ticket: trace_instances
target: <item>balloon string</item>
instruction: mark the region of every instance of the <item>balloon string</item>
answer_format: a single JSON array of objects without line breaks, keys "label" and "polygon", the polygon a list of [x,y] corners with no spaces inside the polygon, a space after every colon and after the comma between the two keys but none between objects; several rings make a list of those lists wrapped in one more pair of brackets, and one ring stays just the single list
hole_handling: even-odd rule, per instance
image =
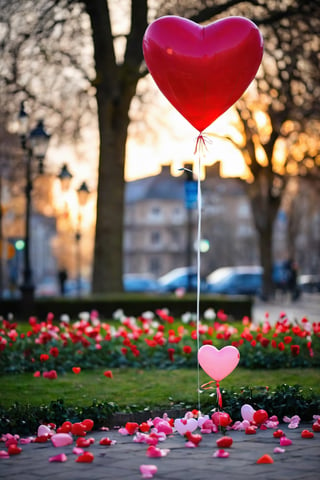
[{"label": "balloon string", "polygon": [[[197,351],[199,351],[200,345],[199,325],[200,319],[200,285],[201,281],[200,276],[201,267],[200,260],[200,253],[201,231],[201,222],[202,200],[201,187],[200,176],[201,156],[199,153],[198,166],[197,196],[198,217],[197,236],[197,292],[196,309],[197,331]],[[197,369],[197,375],[198,397],[198,408],[199,412],[201,411],[200,398],[200,365],[198,360]],[[199,138],[201,134],[197,137]]]}]

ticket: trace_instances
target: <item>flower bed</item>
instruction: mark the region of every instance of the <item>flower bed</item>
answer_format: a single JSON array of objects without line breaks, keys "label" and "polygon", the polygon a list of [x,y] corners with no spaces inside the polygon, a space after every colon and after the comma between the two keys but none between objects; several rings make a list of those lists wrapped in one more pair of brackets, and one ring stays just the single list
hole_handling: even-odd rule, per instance
[{"label": "flower bed", "polygon": [[270,326],[267,313],[264,321],[259,325],[253,324],[248,317],[244,317],[238,324],[231,324],[223,311],[207,310],[198,325],[193,314],[186,314],[178,322],[165,309],[154,312],[146,312],[137,317],[126,316],[122,311],[115,312],[114,317],[110,322],[101,321],[97,311],[80,313],[78,320],[71,322],[68,316],[64,314],[57,322],[52,313],[48,313],[46,321],[39,321],[34,317],[29,318],[29,328],[23,330],[12,318],[2,320],[0,331],[0,374],[28,372],[33,372],[34,376],[45,376],[52,379],[56,378],[57,374],[77,368],[91,369],[101,366],[108,368],[127,366],[149,368],[153,367],[164,368],[195,367],[197,363],[197,347],[206,344],[212,344],[218,348],[228,345],[235,345],[240,350],[240,365],[249,368],[311,367],[320,365],[320,322],[311,324],[305,317],[291,325],[285,314],[281,314],[275,325]]}]

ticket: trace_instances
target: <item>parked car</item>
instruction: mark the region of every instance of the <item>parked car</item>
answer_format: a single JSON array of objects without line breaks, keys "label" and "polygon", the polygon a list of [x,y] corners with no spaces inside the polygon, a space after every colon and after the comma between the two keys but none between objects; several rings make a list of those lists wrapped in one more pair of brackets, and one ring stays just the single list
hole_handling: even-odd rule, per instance
[{"label": "parked car", "polygon": [[65,296],[68,297],[76,297],[79,295],[89,295],[91,290],[91,285],[89,281],[81,277],[80,281],[77,279],[67,279],[65,282]]},{"label": "parked car", "polygon": [[238,266],[236,267],[223,267],[216,270],[207,276],[207,289],[208,293],[212,293],[232,295],[260,295],[262,288],[263,269],[259,266]]},{"label": "parked car", "polygon": [[[181,289],[192,291],[197,291],[197,283],[198,279],[196,267],[181,267],[172,270],[158,279],[159,286],[161,292],[174,292]],[[200,283],[200,289],[202,292],[206,290],[207,285],[205,280],[201,278]]]},{"label": "parked car", "polygon": [[56,279],[57,278],[48,276],[48,277],[43,278],[37,285],[36,283],[35,292],[35,296],[38,297],[49,297],[58,296],[59,294],[58,284]]},{"label": "parked car", "polygon": [[304,274],[298,276],[298,287],[299,287],[301,291],[311,293],[316,292],[320,292],[320,275]]},{"label": "parked car", "polygon": [[140,274],[124,274],[123,279],[124,290],[127,292],[155,292],[159,291],[159,284],[157,280],[152,277]]}]

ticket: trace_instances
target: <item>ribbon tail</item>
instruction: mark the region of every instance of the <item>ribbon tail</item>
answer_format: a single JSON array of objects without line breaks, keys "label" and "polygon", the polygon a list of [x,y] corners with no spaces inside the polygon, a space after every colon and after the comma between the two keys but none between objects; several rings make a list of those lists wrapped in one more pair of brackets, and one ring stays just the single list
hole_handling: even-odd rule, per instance
[{"label": "ribbon tail", "polygon": [[222,397],[220,389],[219,382],[216,382],[216,388],[217,394],[218,404],[221,409],[222,407]]}]

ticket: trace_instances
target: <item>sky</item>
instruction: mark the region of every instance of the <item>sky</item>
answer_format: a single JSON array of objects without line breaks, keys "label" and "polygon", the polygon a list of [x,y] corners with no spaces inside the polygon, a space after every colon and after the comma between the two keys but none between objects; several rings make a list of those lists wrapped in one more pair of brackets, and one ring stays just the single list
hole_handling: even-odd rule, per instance
[{"label": "sky", "polygon": [[[127,146],[126,179],[131,180],[159,173],[162,164],[172,164],[172,174],[179,173],[178,169],[185,163],[199,163],[194,153],[198,131],[188,123],[186,119],[167,101],[163,95],[159,94],[157,105],[165,122],[161,121],[161,126],[155,125],[157,140],[153,138],[148,140],[148,136],[141,141],[129,136]],[[202,165],[211,165],[218,161],[222,161],[222,175],[227,176],[246,176],[246,167],[241,153],[230,141],[216,137],[228,134],[234,136],[236,132],[232,126],[235,114],[231,108],[222,115],[209,127],[205,130],[207,147],[201,158]],[[156,115],[153,121],[157,121]]]}]

